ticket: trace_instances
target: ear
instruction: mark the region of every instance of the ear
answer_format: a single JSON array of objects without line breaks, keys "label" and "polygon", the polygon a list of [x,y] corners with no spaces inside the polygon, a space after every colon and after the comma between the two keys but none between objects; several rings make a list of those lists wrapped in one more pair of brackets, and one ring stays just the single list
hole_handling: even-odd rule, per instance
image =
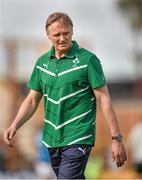
[{"label": "ear", "polygon": [[71,33],[73,36],[73,28],[71,28]]},{"label": "ear", "polygon": [[48,39],[51,40],[49,35],[47,35]]},{"label": "ear", "polygon": [[51,37],[49,33],[47,31],[47,36],[50,41],[51,39]]},{"label": "ear", "polygon": [[49,32],[46,28],[46,33],[49,40],[50,40],[49,36]]}]

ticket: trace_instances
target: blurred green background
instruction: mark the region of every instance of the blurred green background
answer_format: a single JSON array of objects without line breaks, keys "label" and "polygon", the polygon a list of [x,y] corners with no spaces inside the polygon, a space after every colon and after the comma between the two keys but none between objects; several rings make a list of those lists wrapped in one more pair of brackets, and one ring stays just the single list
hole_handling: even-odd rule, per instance
[{"label": "blurred green background", "polygon": [[[120,125],[128,153],[128,161],[124,167],[117,169],[115,163],[111,163],[111,153],[110,149],[111,143],[111,137],[107,125],[98,108],[97,123],[97,137],[96,144],[92,151],[86,170],[86,178],[113,179],[126,179],[142,178],[141,173],[137,173],[135,166],[136,162],[135,157],[135,151],[138,155],[139,163],[142,164],[142,152],[138,149],[142,148],[139,130],[142,132],[141,124],[142,122],[142,0],[51,0],[0,0],[0,104],[0,178],[17,178],[21,179],[38,178],[55,178],[51,171],[48,175],[44,172],[49,168],[45,162],[41,165],[38,160],[39,156],[38,144],[36,139],[39,134],[43,124],[43,113],[42,102],[34,116],[20,129],[16,135],[13,143],[15,148],[11,149],[3,143],[3,133],[6,127],[8,127],[13,120],[21,103],[27,94],[28,90],[26,85],[32,71],[34,65],[38,57],[48,50],[52,46],[48,40],[45,29],[45,23],[48,16],[55,11],[61,11],[67,13],[73,21],[74,25],[74,34],[73,39],[77,40],[82,47],[86,48],[95,53],[101,61],[108,84],[108,86]],[[135,127],[140,125],[137,129]],[[40,172],[37,171],[41,168]]]}]

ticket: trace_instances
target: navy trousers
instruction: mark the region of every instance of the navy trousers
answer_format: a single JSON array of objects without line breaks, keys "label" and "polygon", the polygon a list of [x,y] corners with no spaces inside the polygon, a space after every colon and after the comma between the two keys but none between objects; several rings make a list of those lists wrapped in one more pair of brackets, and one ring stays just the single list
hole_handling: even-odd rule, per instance
[{"label": "navy trousers", "polygon": [[56,148],[48,148],[52,167],[57,177],[57,179],[85,179],[84,173],[87,162],[92,146],[90,145],[73,145],[64,147]]}]

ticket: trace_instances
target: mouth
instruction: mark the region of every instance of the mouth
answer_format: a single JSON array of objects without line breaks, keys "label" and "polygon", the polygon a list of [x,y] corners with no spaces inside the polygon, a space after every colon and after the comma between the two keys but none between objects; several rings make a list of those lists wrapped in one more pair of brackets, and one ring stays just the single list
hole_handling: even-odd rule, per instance
[{"label": "mouth", "polygon": [[60,43],[59,46],[63,46],[63,47],[67,45],[67,43]]}]

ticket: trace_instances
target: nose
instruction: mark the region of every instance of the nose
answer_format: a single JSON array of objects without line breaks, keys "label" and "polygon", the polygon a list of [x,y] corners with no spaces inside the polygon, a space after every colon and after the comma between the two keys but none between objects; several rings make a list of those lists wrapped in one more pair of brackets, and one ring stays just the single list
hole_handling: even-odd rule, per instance
[{"label": "nose", "polygon": [[64,41],[65,37],[64,39],[64,35],[61,34],[60,37],[60,41]]}]

